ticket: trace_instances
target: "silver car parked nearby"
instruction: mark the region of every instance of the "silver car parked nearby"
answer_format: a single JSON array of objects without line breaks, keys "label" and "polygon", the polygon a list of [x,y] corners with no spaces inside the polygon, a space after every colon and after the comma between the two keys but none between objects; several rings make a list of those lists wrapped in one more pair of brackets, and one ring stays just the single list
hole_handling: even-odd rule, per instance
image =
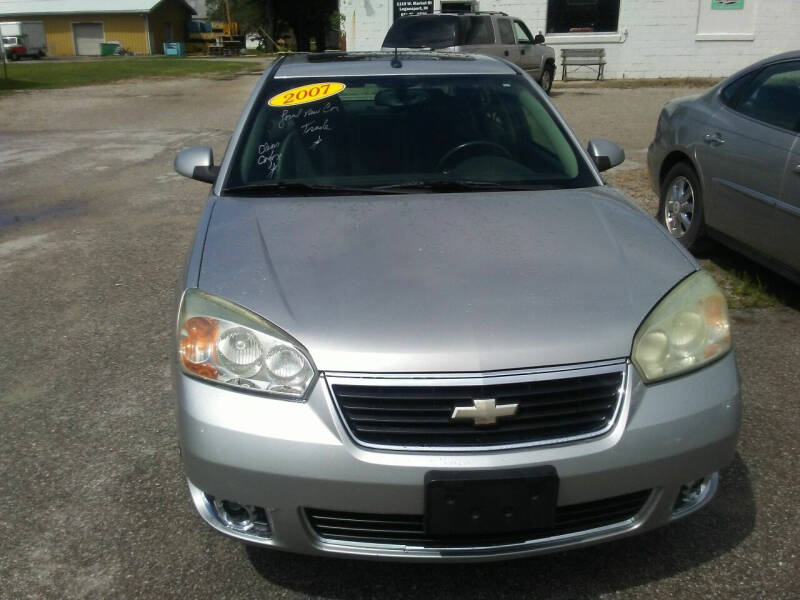
[{"label": "silver car parked nearby", "polygon": [[180,445],[192,500],[212,528],[244,542],[302,553],[394,559],[465,561],[521,556],[610,540],[662,526],[705,505],[716,492],[719,471],[733,458],[742,409],[725,300],[712,279],[675,240],[599,175],[625,158],[614,143],[592,139],[586,152],[538,85],[521,68],[493,57],[414,52],[293,56],[276,60],[259,80],[218,167],[208,147],[186,149],[174,160],[178,173],[213,184],[185,271],[177,324],[176,383]]},{"label": "silver car parked nearby", "polygon": [[481,13],[426,14],[401,17],[394,22],[387,34],[382,45],[385,52],[398,48],[425,48],[441,51],[464,53],[476,53],[501,57],[519,66],[533,77],[547,93],[551,92],[555,71],[555,51],[545,44],[545,38],[541,33],[534,36],[522,20],[501,12]]},{"label": "silver car parked nearby", "polygon": [[791,52],[762,61],[737,73],[701,95],[672,101],[661,112],[654,140],[649,148],[648,159],[651,181],[660,198],[658,217],[672,235],[693,250],[705,234],[734,248],[795,281],[800,283],[800,52]]}]

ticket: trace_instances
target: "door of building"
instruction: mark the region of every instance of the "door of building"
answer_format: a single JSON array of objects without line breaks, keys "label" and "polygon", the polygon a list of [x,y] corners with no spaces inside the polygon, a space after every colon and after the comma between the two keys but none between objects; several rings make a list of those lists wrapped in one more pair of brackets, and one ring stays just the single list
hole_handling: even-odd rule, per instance
[{"label": "door of building", "polygon": [[100,55],[100,44],[105,41],[104,32],[102,23],[73,23],[72,25],[75,49],[75,54],[81,56],[89,56]]}]

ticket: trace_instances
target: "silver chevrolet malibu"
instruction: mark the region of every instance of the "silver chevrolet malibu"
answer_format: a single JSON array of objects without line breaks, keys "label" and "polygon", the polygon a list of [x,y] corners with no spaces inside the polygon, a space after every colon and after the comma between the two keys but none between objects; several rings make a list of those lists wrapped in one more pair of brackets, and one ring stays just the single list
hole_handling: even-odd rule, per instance
[{"label": "silver chevrolet malibu", "polygon": [[659,527],[705,506],[717,489],[719,472],[733,457],[742,409],[725,299],[710,276],[655,222],[598,174],[622,162],[625,154],[614,143],[595,139],[586,151],[531,76],[501,58],[417,53],[339,54],[282,57],[266,70],[249,100],[219,166],[208,147],[188,148],[174,160],[178,173],[213,184],[186,267],[177,325],[175,377],[180,444],[191,496],[200,516],[216,530],[244,542],[300,553],[405,560],[486,560],[530,555],[611,540]]}]

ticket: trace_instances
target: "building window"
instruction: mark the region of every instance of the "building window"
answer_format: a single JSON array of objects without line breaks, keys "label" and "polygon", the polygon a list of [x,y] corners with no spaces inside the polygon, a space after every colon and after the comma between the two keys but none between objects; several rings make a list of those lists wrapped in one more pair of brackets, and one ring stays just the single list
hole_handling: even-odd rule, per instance
[{"label": "building window", "polygon": [[476,12],[476,4],[473,0],[463,1],[452,1],[442,0],[441,5],[441,13],[461,13]]},{"label": "building window", "polygon": [[547,25],[547,33],[562,33],[617,32],[619,16],[620,0],[548,0]]}]

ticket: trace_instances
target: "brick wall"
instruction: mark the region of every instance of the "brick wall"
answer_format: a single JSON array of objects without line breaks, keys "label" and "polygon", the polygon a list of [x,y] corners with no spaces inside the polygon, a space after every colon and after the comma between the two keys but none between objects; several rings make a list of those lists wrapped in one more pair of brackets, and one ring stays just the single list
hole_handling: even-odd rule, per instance
[{"label": "brick wall", "polygon": [[[556,50],[558,62],[561,48],[606,48],[607,61],[606,78],[631,78],[703,76],[726,76],[758,60],[784,51],[800,49],[800,0],[745,0],[746,11],[754,11],[752,35],[736,34],[737,40],[698,40],[698,10],[707,10],[711,0],[621,0],[618,35],[581,37],[566,35],[548,36],[548,41]],[[345,17],[348,46],[350,50],[373,50],[379,47],[391,23],[393,0],[339,0],[340,10]],[[479,11],[501,11],[523,19],[534,33],[546,31],[547,0],[479,0]],[[712,16],[716,17],[724,11],[713,11]],[[435,0],[435,8],[439,9],[439,1]]]}]

